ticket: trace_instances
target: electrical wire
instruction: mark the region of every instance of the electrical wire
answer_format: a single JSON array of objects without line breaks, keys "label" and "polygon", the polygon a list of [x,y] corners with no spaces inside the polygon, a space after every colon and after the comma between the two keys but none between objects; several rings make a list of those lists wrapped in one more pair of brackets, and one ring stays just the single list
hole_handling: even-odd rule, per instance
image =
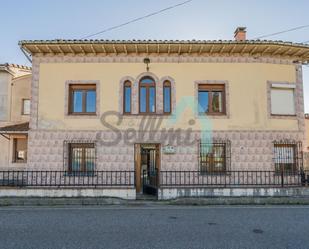
[{"label": "electrical wire", "polygon": [[144,16],[139,17],[128,21],[124,23],[110,27],[98,32],[82,37],[81,39],[86,39],[100,34],[105,33],[112,30],[122,27],[135,22],[148,18],[152,16],[157,15],[168,10],[187,4],[190,2],[194,1],[192,0],[189,0],[182,2],[165,8],[151,13]]},{"label": "electrical wire", "polygon": [[277,35],[293,31],[301,29],[307,28],[309,27],[309,23],[308,25],[304,25],[300,26],[285,30],[269,34],[263,35],[252,39],[259,39],[263,38]]}]

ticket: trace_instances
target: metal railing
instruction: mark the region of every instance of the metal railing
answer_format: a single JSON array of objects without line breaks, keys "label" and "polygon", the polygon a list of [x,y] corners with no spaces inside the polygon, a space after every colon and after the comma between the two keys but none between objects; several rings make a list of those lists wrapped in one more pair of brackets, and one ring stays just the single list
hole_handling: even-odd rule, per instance
[{"label": "metal railing", "polygon": [[[280,172],[276,171],[237,171],[215,172],[193,171],[161,171],[154,175],[149,175],[143,171],[143,185],[157,188],[164,187],[286,187],[309,186],[309,171],[300,171],[289,173],[285,171]],[[0,171],[0,187],[135,187],[135,171],[102,171],[80,172],[56,171]]]},{"label": "metal railing", "polygon": [[266,186],[271,187],[280,187],[299,186],[303,186],[307,184],[308,180],[308,174],[309,172],[301,171],[290,173],[282,171],[283,172],[273,171],[239,171],[213,172],[189,171],[160,171],[160,187],[262,187]]},{"label": "metal railing", "polygon": [[0,171],[0,187],[59,187],[135,187],[135,171],[96,171],[84,172],[52,171]]}]

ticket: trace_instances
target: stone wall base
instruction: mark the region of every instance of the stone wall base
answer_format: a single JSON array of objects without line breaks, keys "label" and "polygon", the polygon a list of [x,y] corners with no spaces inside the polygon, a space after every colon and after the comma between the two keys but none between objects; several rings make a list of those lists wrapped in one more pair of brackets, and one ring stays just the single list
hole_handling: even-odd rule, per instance
[{"label": "stone wall base", "polygon": [[128,200],[132,200],[136,199],[136,192],[135,188],[128,188],[130,189],[125,188],[95,189],[94,188],[90,189],[82,188],[45,188],[1,188],[0,193],[0,198],[5,197],[112,197],[124,199]]},{"label": "stone wall base", "polygon": [[309,197],[309,188],[305,187],[278,188],[184,188],[181,187],[177,188],[162,188],[158,189],[158,200],[169,200],[178,198],[191,197],[207,197],[205,198],[212,197],[254,197],[252,198],[259,197]]}]

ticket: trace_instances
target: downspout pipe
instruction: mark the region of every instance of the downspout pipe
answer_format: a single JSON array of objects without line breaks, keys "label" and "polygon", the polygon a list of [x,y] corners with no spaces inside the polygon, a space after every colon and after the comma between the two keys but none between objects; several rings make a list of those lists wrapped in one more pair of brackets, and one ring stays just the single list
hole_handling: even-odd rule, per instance
[{"label": "downspout pipe", "polygon": [[32,63],[32,60],[30,56],[24,49],[22,46],[23,45],[19,45],[21,50],[30,63]]},{"label": "downspout pipe", "polygon": [[10,138],[1,133],[0,134],[0,135],[8,140],[10,140]]}]

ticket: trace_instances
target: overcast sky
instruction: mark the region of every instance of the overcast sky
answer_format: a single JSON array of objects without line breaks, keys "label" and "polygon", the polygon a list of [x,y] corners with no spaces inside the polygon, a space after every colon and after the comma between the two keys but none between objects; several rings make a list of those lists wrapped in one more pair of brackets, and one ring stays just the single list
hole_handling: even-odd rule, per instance
[{"label": "overcast sky", "polygon": [[[309,0],[223,0],[194,0],[187,4],[160,14],[109,32],[93,37],[97,39],[212,39],[232,39],[234,30],[238,26],[247,26],[247,38],[254,38],[258,36],[308,24]],[[185,0],[159,0],[153,1],[135,0],[28,0],[26,1],[1,1],[1,10],[2,32],[0,38],[1,51],[0,56],[0,64],[5,62],[23,64],[29,64],[20,50],[17,44],[19,40],[28,39],[54,39],[58,38],[69,39],[78,39],[87,35],[95,33],[110,27],[184,1]],[[309,28],[269,37],[268,39],[298,42],[309,41]],[[309,67],[304,65],[305,109],[309,113]]]}]

